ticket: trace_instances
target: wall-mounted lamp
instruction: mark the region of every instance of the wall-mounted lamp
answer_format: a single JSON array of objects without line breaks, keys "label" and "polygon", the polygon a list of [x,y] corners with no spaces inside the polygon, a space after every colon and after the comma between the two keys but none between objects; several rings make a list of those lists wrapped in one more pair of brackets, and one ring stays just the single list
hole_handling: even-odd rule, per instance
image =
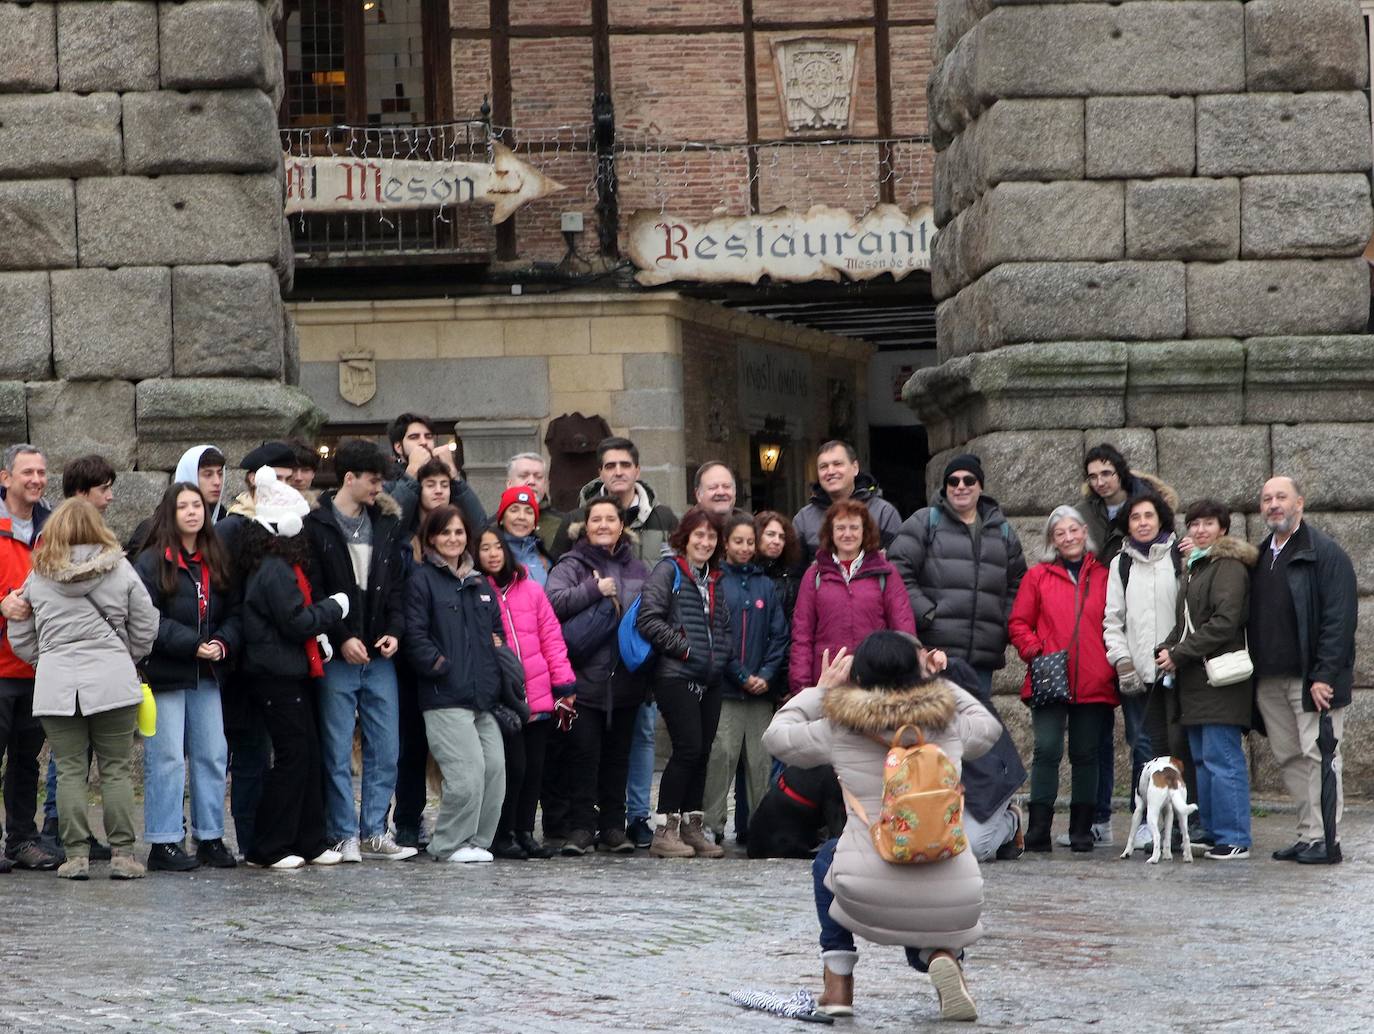
[{"label": "wall-mounted lamp", "polygon": [[327,459],[330,454],[330,447],[326,444],[322,444],[318,447],[317,451],[321,458]]},{"label": "wall-mounted lamp", "polygon": [[760,437],[759,442],[759,461],[760,467],[764,473],[770,475],[774,474],[783,451],[783,443],[776,439]]}]

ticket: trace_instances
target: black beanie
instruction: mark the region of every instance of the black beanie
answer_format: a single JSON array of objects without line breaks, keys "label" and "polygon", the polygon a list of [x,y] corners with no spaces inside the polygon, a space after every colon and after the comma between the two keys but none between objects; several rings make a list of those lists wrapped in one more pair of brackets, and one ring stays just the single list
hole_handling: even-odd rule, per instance
[{"label": "black beanie", "polygon": [[955,456],[947,463],[942,480],[942,484],[946,483],[948,479],[954,472],[962,470],[970,472],[976,477],[980,487],[985,487],[984,475],[979,457],[973,454],[961,454]]}]

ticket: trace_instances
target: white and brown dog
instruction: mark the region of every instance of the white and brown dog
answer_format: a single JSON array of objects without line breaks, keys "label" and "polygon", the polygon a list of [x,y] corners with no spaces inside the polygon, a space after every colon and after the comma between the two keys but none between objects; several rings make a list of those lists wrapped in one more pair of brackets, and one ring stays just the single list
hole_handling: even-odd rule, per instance
[{"label": "white and brown dog", "polygon": [[1183,861],[1191,863],[1193,859],[1188,831],[1188,816],[1197,809],[1197,804],[1188,804],[1183,762],[1175,757],[1157,757],[1144,766],[1139,780],[1137,802],[1122,858],[1129,858],[1133,851],[1134,840],[1137,830],[1147,819],[1154,840],[1152,856],[1147,860],[1151,864],[1158,863],[1162,854],[1166,861],[1172,859],[1171,837],[1175,818],[1181,832]]}]

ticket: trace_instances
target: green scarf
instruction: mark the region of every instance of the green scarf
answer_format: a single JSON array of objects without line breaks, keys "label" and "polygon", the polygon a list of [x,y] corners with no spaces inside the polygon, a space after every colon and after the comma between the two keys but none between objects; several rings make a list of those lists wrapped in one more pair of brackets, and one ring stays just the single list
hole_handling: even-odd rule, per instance
[{"label": "green scarf", "polygon": [[1187,565],[1190,569],[1196,562],[1210,554],[1212,546],[1204,549],[1194,548],[1191,552],[1187,561]]}]

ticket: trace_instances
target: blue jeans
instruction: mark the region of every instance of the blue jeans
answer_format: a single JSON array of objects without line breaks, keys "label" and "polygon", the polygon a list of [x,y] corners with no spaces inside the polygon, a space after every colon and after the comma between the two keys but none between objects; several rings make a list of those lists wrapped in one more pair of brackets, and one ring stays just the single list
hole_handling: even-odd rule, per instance
[{"label": "blue jeans", "polygon": [[[353,837],[370,838],[386,831],[387,817],[396,783],[399,748],[399,702],[395,667],[391,660],[375,656],[365,665],[350,665],[338,656],[325,665],[324,680],[319,692],[320,749],[323,769],[326,830],[328,839],[336,843]],[[354,803],[351,765],[355,720],[362,726],[362,749],[361,812]]]},{"label": "blue jeans", "polygon": [[975,668],[974,670],[980,687],[984,694],[991,695],[993,678],[995,673],[993,669],[987,669]]},{"label": "blue jeans", "polygon": [[649,817],[650,813],[650,799],[655,762],[656,732],[658,713],[657,703],[647,702],[639,706],[632,738],[629,762],[629,771],[626,788],[626,808],[627,822]]},{"label": "blue jeans", "polygon": [[[823,844],[814,858],[812,866],[815,902],[820,929],[819,945],[822,952],[837,950],[855,952],[856,948],[853,935],[830,916],[829,910],[835,896],[825,885],[824,880],[833,862],[839,838],[832,838]],[[914,947],[904,947],[907,963],[920,972],[927,972],[929,959],[934,949],[922,949]],[[961,950],[957,957],[962,961],[964,954]]]},{"label": "blue jeans", "polygon": [[1213,832],[1217,843],[1249,848],[1252,844],[1248,769],[1242,729],[1236,725],[1209,724],[1185,726],[1197,776],[1200,820],[1204,829]]},{"label": "blue jeans", "polygon": [[182,842],[184,835],[183,802],[188,763],[190,771],[191,831],[197,841],[219,840],[224,836],[224,810],[228,754],[218,682],[214,678],[200,680],[197,688],[156,693],[157,717],[156,734],[144,742],[145,820],[145,841],[151,844]]},{"label": "blue jeans", "polygon": [[[1146,694],[1121,696],[1121,710],[1125,739],[1131,749],[1132,776],[1128,790],[1128,799],[1134,800],[1140,773],[1145,765],[1152,757],[1152,747],[1144,726]],[[1111,819],[1115,772],[1114,765],[1115,757],[1114,742],[1115,714],[1105,723],[1099,744],[1098,761],[1099,770],[1095,822],[1107,822]]]}]

